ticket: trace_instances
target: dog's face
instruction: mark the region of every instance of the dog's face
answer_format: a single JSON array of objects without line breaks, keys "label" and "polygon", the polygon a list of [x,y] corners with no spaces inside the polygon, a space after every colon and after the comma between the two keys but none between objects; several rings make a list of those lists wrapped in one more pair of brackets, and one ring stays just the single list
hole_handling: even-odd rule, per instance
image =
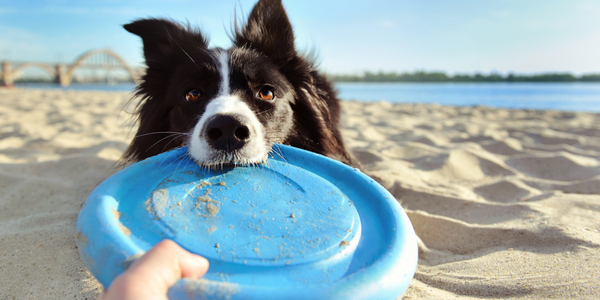
[{"label": "dog's face", "polygon": [[186,119],[194,119],[194,115],[200,117],[194,126],[189,141],[189,154],[201,165],[238,164],[255,164],[265,160],[274,142],[282,143],[292,127],[293,113],[291,108],[294,98],[294,94],[290,84],[268,57],[250,49],[233,48],[228,51],[222,50],[212,50],[211,52],[218,74],[211,74],[216,78],[220,78],[218,89],[204,96],[206,89],[210,90],[211,86],[201,87],[193,86],[193,82],[186,82],[186,94],[188,102],[197,102],[192,112],[188,112]]},{"label": "dog's face", "polygon": [[169,112],[167,116],[171,132],[191,133],[186,140],[189,154],[200,164],[205,166],[229,164],[252,164],[259,163],[266,159],[273,143],[282,143],[292,127],[293,121],[291,105],[294,99],[294,93],[290,84],[269,58],[251,49],[233,48],[229,50],[217,49],[207,49],[186,52],[170,75],[172,79],[168,81],[166,98]]},{"label": "dog's face", "polygon": [[[236,30],[231,49],[208,48],[208,43],[200,32],[163,19],[144,19],[125,25],[125,29],[142,37],[147,68],[136,94],[143,99],[138,106],[139,127],[138,133],[124,156],[126,160],[139,160],[182,145],[188,145],[188,152],[197,163],[204,166],[216,166],[230,164],[255,164],[263,162],[267,158],[273,143],[285,143],[323,154],[346,154],[337,131],[337,101],[329,84],[313,70],[312,64],[296,53],[292,28],[280,0],[260,0],[253,9],[246,24]],[[330,100],[334,100],[334,113],[329,112],[332,105]]]}]

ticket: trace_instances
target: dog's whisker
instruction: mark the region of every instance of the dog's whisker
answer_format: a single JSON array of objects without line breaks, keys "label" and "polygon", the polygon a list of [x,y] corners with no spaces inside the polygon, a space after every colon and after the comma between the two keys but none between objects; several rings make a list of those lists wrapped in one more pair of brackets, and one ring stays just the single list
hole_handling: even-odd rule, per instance
[{"label": "dog's whisker", "polygon": [[274,157],[276,157],[280,159],[286,163],[288,163],[288,162],[285,157],[284,157],[282,152],[281,149],[274,147],[271,148],[270,154]]},{"label": "dog's whisker", "polygon": [[[164,140],[172,137],[175,136],[167,145],[175,139],[179,137],[180,137],[179,133],[175,133],[175,134],[168,135],[168,136],[161,139],[156,142],[146,149],[146,153],[148,151],[155,146]],[[164,149],[163,147],[163,153],[166,147],[166,145]]]},{"label": "dog's whisker", "polygon": [[179,136],[176,136],[174,137],[164,146],[162,150],[163,152],[166,151],[169,145],[170,144],[174,141],[178,139],[176,138],[179,138]]},{"label": "dog's whisker", "polygon": [[175,42],[180,49],[192,62],[195,65],[200,69],[202,69],[195,61],[183,48],[176,40]]},{"label": "dog's whisker", "polygon": [[[167,160],[171,160],[172,161],[168,164],[173,164],[174,159],[175,160],[178,160],[178,158],[173,159],[172,157],[177,154],[171,152],[170,155],[166,155],[163,159],[159,164],[157,168],[156,169],[157,172],[162,169],[162,168],[164,164]],[[181,158],[180,156],[179,159]]]},{"label": "dog's whisker", "polygon": [[146,136],[157,134],[175,134],[186,135],[188,136],[192,134],[190,133],[175,132],[169,131],[160,131],[158,132],[153,132],[142,134],[137,135],[133,138],[145,137]]}]

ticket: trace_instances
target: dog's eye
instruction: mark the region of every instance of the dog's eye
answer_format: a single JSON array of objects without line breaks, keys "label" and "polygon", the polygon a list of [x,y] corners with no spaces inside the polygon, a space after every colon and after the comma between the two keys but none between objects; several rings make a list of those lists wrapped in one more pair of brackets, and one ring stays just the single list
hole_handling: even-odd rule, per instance
[{"label": "dog's eye", "polygon": [[264,100],[271,101],[275,98],[274,91],[272,87],[269,87],[265,86],[264,88],[263,86],[259,92],[259,97]]},{"label": "dog's eye", "polygon": [[188,92],[187,92],[186,96],[186,100],[189,101],[194,101],[199,99],[202,95],[202,93],[197,89],[193,89]]}]

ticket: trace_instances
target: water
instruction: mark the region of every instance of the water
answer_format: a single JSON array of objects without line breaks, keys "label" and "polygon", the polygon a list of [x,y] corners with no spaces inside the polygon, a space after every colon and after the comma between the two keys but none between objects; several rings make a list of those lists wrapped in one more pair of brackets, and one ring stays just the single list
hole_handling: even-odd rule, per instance
[{"label": "water", "polygon": [[340,98],[347,100],[374,101],[385,101],[399,103],[432,103],[457,106],[486,106],[502,108],[577,111],[600,112],[600,83],[450,83],[337,83]]},{"label": "water", "polygon": [[[502,108],[529,109],[600,112],[600,83],[337,83],[336,88],[338,89],[340,98],[346,100],[356,100],[368,102],[379,101],[385,101],[397,103],[432,103],[457,106],[486,106]],[[78,90],[131,91],[134,86],[131,82],[113,85],[99,84],[74,84],[66,88],[51,84],[24,84],[16,86],[23,88],[40,88]]]}]

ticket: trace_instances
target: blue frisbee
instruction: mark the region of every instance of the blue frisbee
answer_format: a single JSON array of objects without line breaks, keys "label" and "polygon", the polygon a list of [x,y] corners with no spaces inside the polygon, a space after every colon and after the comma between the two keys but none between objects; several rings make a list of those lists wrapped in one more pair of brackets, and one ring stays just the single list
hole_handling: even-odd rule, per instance
[{"label": "blue frisbee", "polygon": [[169,290],[169,299],[395,299],[406,290],[415,272],[417,263],[417,246],[415,233],[407,216],[393,196],[377,183],[357,170],[321,155],[284,145],[274,145],[272,153],[265,164],[214,169],[198,167],[189,156],[185,147],[158,155],[132,165],[105,180],[90,194],[80,212],[76,224],[78,249],[90,271],[106,287],[138,257],[163,239],[171,239],[189,251],[203,256],[211,262],[208,273],[199,280],[182,279]]}]

